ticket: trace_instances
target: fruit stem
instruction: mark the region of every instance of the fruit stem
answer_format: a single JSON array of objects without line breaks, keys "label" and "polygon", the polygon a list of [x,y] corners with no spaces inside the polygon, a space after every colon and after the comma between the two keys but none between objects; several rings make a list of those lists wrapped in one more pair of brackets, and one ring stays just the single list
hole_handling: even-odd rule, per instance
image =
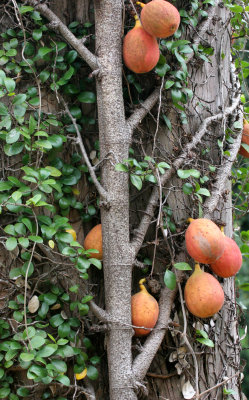
[{"label": "fruit stem", "polygon": [[143,3],[138,1],[137,3],[136,1],[136,4],[141,6],[142,8],[146,5]]},{"label": "fruit stem", "polygon": [[138,16],[136,15],[134,16],[135,22],[135,27],[133,28],[137,28],[142,26]]},{"label": "fruit stem", "polygon": [[140,291],[145,292],[147,292],[147,290],[143,284],[145,281],[146,283],[146,279],[144,278],[140,280],[139,283]]},{"label": "fruit stem", "polygon": [[225,236],[224,230],[224,226],[221,226],[220,229],[223,235]]},{"label": "fruit stem", "polygon": [[200,265],[197,261],[195,264],[195,272],[200,272],[201,270]]},{"label": "fruit stem", "polygon": [[193,222],[195,219],[191,218],[188,218],[187,221],[189,223]]}]

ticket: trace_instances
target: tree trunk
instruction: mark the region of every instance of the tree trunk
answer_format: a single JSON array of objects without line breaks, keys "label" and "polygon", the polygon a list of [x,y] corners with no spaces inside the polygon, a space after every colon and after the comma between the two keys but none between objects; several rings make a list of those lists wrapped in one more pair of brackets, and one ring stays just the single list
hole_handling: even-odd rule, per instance
[{"label": "tree trunk", "polygon": [[[95,333],[97,353],[102,355],[99,381],[92,385],[89,379],[80,383],[71,377],[71,385],[68,392],[72,399],[82,396],[88,400],[134,400],[139,399],[162,400],[182,400],[191,396],[185,391],[192,386],[192,398],[220,400],[224,398],[223,387],[235,391],[231,396],[234,400],[241,400],[239,364],[240,340],[238,332],[238,324],[234,278],[219,279],[225,292],[225,303],[221,311],[212,318],[203,320],[197,319],[187,311],[181,294],[189,274],[176,271],[177,285],[173,291],[165,287],[164,278],[165,269],[181,261],[192,262],[187,254],[184,243],[184,233],[187,226],[186,220],[189,216],[196,218],[203,216],[224,225],[226,234],[232,237],[232,210],[230,172],[221,180],[223,168],[229,169],[229,156],[223,154],[220,148],[225,141],[225,129],[239,118],[237,95],[230,56],[230,13],[222,4],[209,7],[211,15],[194,29],[189,26],[181,39],[193,40],[197,48],[199,43],[214,50],[209,62],[189,55],[187,88],[192,90],[193,96],[185,105],[187,124],[181,124],[181,111],[172,104],[171,96],[161,90],[163,86],[153,72],[146,78],[128,74],[122,63],[122,44],[124,24],[124,9],[133,9],[131,5],[118,0],[94,0],[95,50],[93,55],[84,45],[83,40],[74,37],[65,27],[74,20],[84,23],[93,20],[93,6],[89,0],[71,2],[67,0],[51,2],[50,8],[57,16],[47,13],[46,3],[37,4],[35,0],[22,1],[35,7],[54,25],[56,34],[74,48],[92,70],[90,77],[96,77],[96,83],[101,179],[100,183],[93,169],[89,168],[100,198],[99,204],[102,224],[104,285],[99,274],[91,280],[99,287],[95,292],[99,294],[92,303],[92,312],[86,318],[86,332],[91,334],[97,317],[105,324],[106,338]],[[140,260],[149,257],[153,260],[153,267],[147,282],[160,304],[160,313],[157,325],[147,338],[133,338],[134,333],[131,320],[131,294],[137,290],[137,279],[145,276],[141,269],[135,269],[134,265],[145,267]],[[142,195],[137,199],[137,192],[129,189],[129,174],[115,170],[115,165],[129,158],[129,147],[135,147],[138,161],[143,161],[145,151],[157,160],[169,163],[171,167],[159,177],[158,167],[152,167],[158,181],[156,185],[147,184]],[[183,193],[184,180],[177,176],[178,169],[196,169],[209,179],[202,184],[211,194],[205,201],[208,192],[198,197],[195,190],[200,182],[191,177],[193,191],[189,196]],[[125,81],[131,96],[131,89],[127,81],[132,77],[144,86],[144,92],[137,94],[139,103],[145,92],[150,93],[142,104],[127,104],[123,88]],[[79,298],[86,289],[75,270],[73,274],[57,275],[54,279],[67,289],[72,281],[80,286]],[[4,250],[0,261],[8,269],[19,266],[18,254]],[[214,349],[196,342],[196,329],[205,331],[214,343]],[[172,212],[171,220],[177,227],[173,234],[166,223],[167,233],[159,223],[167,216],[164,207],[168,207]],[[84,147],[93,141],[86,129],[78,140],[85,163],[90,158],[84,155]],[[14,289],[5,272],[1,298],[5,296],[10,300]],[[69,217],[76,215],[77,237],[83,242],[84,233],[80,215],[76,212]],[[171,132],[161,123],[160,110],[170,119],[172,126]],[[81,200],[86,206],[87,178],[81,184]],[[78,82],[89,73],[89,67],[84,66],[79,72]],[[53,111],[65,110],[63,101],[58,105],[54,97]],[[49,270],[50,251],[43,249],[47,261],[45,267]],[[136,205],[136,215],[130,218],[133,201]],[[179,1],[184,9],[189,7],[183,1]],[[68,155],[66,150],[62,156],[67,160]],[[235,137],[237,151],[240,142]],[[9,222],[3,217],[3,226]],[[38,393],[42,396],[43,386]],[[84,104],[85,109],[92,106]],[[146,116],[146,123],[141,123]],[[107,367],[109,378],[107,382]]]}]

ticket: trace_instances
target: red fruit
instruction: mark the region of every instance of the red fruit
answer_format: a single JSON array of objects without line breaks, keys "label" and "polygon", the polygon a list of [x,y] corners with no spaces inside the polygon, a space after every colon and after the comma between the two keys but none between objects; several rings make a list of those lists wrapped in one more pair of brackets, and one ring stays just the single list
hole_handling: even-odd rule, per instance
[{"label": "red fruit", "polygon": [[187,250],[189,254],[194,260],[202,263],[209,264],[217,260],[222,254],[224,250],[225,243],[224,242],[224,236],[218,227],[215,223],[208,219],[201,218],[192,221],[187,229],[185,234],[186,246]]},{"label": "red fruit", "polygon": [[[145,281],[145,279],[141,279],[139,282],[140,288],[140,292],[139,292],[132,296],[131,301],[132,325],[139,326],[147,328],[153,328],[156,324],[158,318],[159,312],[159,307],[157,302],[155,298],[151,295],[148,292],[143,284]],[[135,336],[143,336],[148,335],[151,331],[148,329],[134,328],[135,332]]]},{"label": "red fruit", "polygon": [[102,245],[102,228],[101,224],[98,224],[90,230],[90,231],[85,238],[83,246],[85,250],[94,249],[98,250],[98,253],[89,253],[90,257],[95,258],[102,260],[103,256]]},{"label": "red fruit", "polygon": [[[242,138],[241,143],[248,145],[249,145],[249,124],[245,119],[244,122],[242,135]],[[247,158],[249,158],[249,152],[246,150],[241,146],[239,150],[239,154]]]},{"label": "red fruit", "polygon": [[170,3],[164,0],[153,0],[145,5],[142,3],[136,2],[143,7],[141,14],[141,20],[143,28],[150,34],[159,38],[165,38],[171,36],[178,29],[180,22],[180,15],[176,7]]},{"label": "red fruit", "polygon": [[140,22],[137,17],[135,17],[136,21],[135,27],[128,32],[124,38],[123,45],[123,57],[125,65],[132,71],[136,73],[145,73],[151,71],[156,65],[159,59],[160,52],[159,51],[159,47],[156,38],[147,33],[142,27]]},{"label": "red fruit", "polygon": [[238,246],[234,240],[228,237],[224,236],[224,238],[225,248],[223,253],[220,258],[217,259],[214,263],[210,264],[210,266],[213,272],[217,275],[221,277],[225,278],[233,276],[238,272],[241,267],[242,263],[242,256],[240,250]]},{"label": "red fruit", "polygon": [[195,270],[187,281],[184,292],[185,302],[188,309],[192,314],[198,317],[203,318],[211,317],[220,310],[224,302],[224,293],[222,288],[220,284],[216,278],[210,274],[205,272],[201,270],[199,264],[195,264]]}]

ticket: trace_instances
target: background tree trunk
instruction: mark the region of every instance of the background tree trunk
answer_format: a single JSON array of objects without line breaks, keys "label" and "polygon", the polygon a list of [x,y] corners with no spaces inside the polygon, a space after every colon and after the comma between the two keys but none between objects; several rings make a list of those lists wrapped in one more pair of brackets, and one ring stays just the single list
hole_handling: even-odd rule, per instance
[{"label": "background tree trunk", "polygon": [[[209,125],[203,138],[184,158],[180,169],[196,169],[209,178],[208,187],[212,197],[219,184],[216,173],[222,171],[226,158],[219,149],[216,141],[225,142],[225,127],[231,126],[237,116],[235,109],[233,118],[225,113],[225,109],[231,105],[236,93],[232,76],[230,52],[230,12],[220,4],[213,7],[213,12],[205,31],[196,32],[204,46],[213,47],[214,51],[209,63],[193,57],[188,66],[188,88],[192,90],[194,96],[185,104],[188,124],[180,125],[180,110],[174,107],[168,94],[161,93],[152,99],[154,87],[159,91],[158,80],[153,74],[143,82],[150,102],[150,110],[156,105],[143,123],[139,124],[147,114],[146,107],[127,105],[123,96],[123,77],[126,73],[122,64],[122,47],[124,3],[120,0],[94,0],[94,17],[96,41],[95,52],[90,64],[96,66],[92,73],[96,78],[97,106],[101,169],[100,209],[103,239],[103,268],[104,276],[92,274],[91,279],[97,287],[92,290],[96,295],[86,329],[95,342],[97,352],[102,356],[99,381],[93,384],[89,381],[81,385],[88,394],[79,394],[87,399],[133,400],[138,399],[163,400],[183,400],[183,386],[189,382],[197,393],[205,391],[233,376],[225,386],[234,390],[233,400],[241,399],[239,367],[240,341],[238,331],[234,278],[219,279],[225,291],[225,304],[220,312],[211,319],[199,320],[187,312],[187,327],[184,326],[183,303],[177,288],[173,292],[166,288],[163,280],[165,268],[179,261],[191,262],[185,250],[184,239],[187,217],[206,216],[226,226],[225,233],[232,237],[232,216],[231,187],[229,176],[213,208],[208,198],[202,205],[193,191],[191,196],[183,194],[182,187],[185,182],[172,171],[171,178],[162,183],[162,194],[158,194],[159,188],[145,187],[143,194],[137,199],[137,193],[129,188],[129,174],[115,170],[115,164],[124,162],[129,156],[129,147],[135,147],[139,161],[144,159],[143,149],[158,160],[164,160],[174,165],[206,118],[223,112],[223,118]],[[138,279],[144,277],[144,273],[135,268],[137,254],[140,260],[146,256],[153,259],[153,269],[147,281],[152,292],[161,303],[161,312],[168,317],[163,326],[161,319],[148,339],[133,338],[131,321],[131,294],[136,292]],[[56,0],[49,6],[65,25],[76,20],[83,24],[93,20],[93,4],[88,0],[80,1]],[[17,254],[9,253],[3,246],[1,263],[4,263],[2,297],[7,296],[6,302],[13,294],[13,286],[8,280],[8,271],[13,265],[18,266]],[[176,227],[175,235],[168,229],[165,238],[160,231],[158,213],[163,204],[172,210],[172,220]],[[77,272],[60,280],[60,284],[68,288],[68,281],[78,283],[81,291],[78,298],[89,288],[81,283]],[[211,348],[196,342],[196,329],[205,330],[215,346]],[[81,242],[86,234],[77,213],[69,216],[76,219],[73,225]],[[204,395],[202,399],[223,399],[223,384]],[[159,118],[159,108],[172,122],[172,131],[166,129]],[[106,336],[95,332],[96,316],[105,324]],[[90,152],[93,139],[86,132],[82,132],[83,141]],[[140,221],[148,215],[153,222],[148,224],[148,232],[141,229]],[[85,203],[88,192],[85,179],[81,186],[81,201]],[[144,372],[141,360],[147,353],[152,362]],[[187,274],[178,274],[180,288],[184,288]],[[188,28],[185,39],[190,40],[194,35],[194,29]],[[151,202],[150,213],[146,209],[150,196],[153,192],[155,201]],[[53,111],[62,109],[62,103],[52,105],[47,101]],[[142,249],[138,249],[143,233],[146,237]],[[186,329],[189,346],[181,333]],[[216,166],[216,172],[210,170],[209,165]],[[88,104],[82,112],[89,113]],[[151,140],[145,138],[149,131]],[[167,310],[165,299],[170,303]],[[36,5],[33,0],[27,4]],[[177,4],[183,7],[187,8],[186,4]],[[68,40],[60,33],[62,40]],[[25,381],[19,375],[18,381]],[[135,126],[138,130],[133,134]],[[4,218],[3,225],[7,224]]]}]

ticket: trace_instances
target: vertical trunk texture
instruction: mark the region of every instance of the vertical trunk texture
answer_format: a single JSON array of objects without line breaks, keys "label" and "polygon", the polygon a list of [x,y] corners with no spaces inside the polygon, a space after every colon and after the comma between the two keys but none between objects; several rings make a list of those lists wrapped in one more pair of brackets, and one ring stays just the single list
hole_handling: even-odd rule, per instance
[{"label": "vertical trunk texture", "polygon": [[102,1],[96,0],[95,5],[96,33],[96,50],[101,68],[101,76],[97,78],[98,117],[101,158],[103,161],[101,182],[110,195],[108,204],[103,204],[101,210],[101,217],[103,232],[103,251],[106,311],[109,313],[111,321],[107,338],[107,347],[109,371],[110,399],[132,400],[137,398],[133,390],[131,378],[131,365],[132,361],[131,346],[132,329],[131,324],[131,311],[130,307],[132,259],[129,247],[129,201],[128,174],[115,171],[114,164],[123,160],[128,157],[130,133],[126,125],[124,111],[122,91],[122,70],[121,49],[122,27],[122,2],[107,0]]}]

